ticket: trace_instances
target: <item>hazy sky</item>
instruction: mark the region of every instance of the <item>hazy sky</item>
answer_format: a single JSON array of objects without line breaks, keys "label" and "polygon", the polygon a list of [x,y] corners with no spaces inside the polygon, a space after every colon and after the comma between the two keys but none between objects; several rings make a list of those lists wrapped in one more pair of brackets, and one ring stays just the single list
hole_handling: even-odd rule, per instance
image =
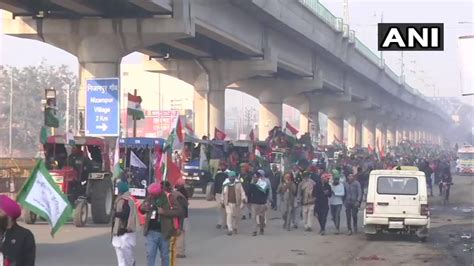
[{"label": "hazy sky", "polygon": [[[380,53],[376,50],[377,34],[376,24],[380,21],[382,13],[384,22],[404,23],[419,22],[444,23],[445,31],[444,44],[445,50],[441,52],[404,52],[405,70],[407,81],[432,96],[432,89],[420,88],[423,84],[434,84],[439,90],[439,96],[460,96],[460,63],[457,44],[457,38],[462,35],[470,35],[474,34],[473,26],[474,0],[417,1],[389,0],[348,0],[351,29],[356,30],[356,36],[377,54]],[[20,66],[36,64],[44,57],[51,64],[69,64],[73,69],[77,69],[78,65],[76,57],[62,50],[41,42],[2,35],[0,37],[0,64],[6,64]],[[384,52],[385,61],[396,73],[400,73],[400,52]],[[343,17],[343,0],[320,0],[333,14],[339,17]],[[123,62],[137,62],[141,58],[132,55],[125,58]],[[461,25],[457,22],[469,22]]]}]

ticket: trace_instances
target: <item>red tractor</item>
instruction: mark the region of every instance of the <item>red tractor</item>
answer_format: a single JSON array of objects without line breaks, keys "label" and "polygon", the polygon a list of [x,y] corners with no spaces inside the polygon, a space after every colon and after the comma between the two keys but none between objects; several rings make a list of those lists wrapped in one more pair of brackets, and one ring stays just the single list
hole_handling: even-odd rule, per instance
[{"label": "red tractor", "polygon": [[[45,161],[47,167],[54,179],[75,209],[73,220],[76,227],[83,227],[87,221],[89,210],[88,204],[91,204],[92,221],[97,224],[105,224],[110,222],[114,196],[108,144],[104,139],[93,137],[76,137],[68,142],[63,136],[52,136],[47,139],[47,143],[44,145]],[[25,217],[26,223],[33,223],[36,221],[31,217]]]}]

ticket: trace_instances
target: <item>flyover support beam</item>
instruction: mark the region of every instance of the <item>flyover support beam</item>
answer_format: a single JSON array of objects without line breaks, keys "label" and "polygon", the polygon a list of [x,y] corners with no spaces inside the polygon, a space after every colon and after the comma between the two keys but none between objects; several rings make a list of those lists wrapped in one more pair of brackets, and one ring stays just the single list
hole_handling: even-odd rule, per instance
[{"label": "flyover support beam", "polygon": [[342,117],[328,117],[328,137],[327,135],[328,144],[337,143],[338,143],[342,144],[344,139],[343,133],[344,125],[344,118]]},{"label": "flyover support beam", "polygon": [[362,147],[367,147],[370,145],[373,149],[375,145],[375,125],[374,121],[370,120],[365,120],[363,124],[362,139]]},{"label": "flyover support beam", "polygon": [[[77,56],[79,63],[80,86],[78,93],[78,103],[79,117],[84,117],[86,102],[86,80],[93,78],[119,77],[119,67],[122,57],[131,52],[158,43],[162,40],[175,39],[194,36],[194,21],[190,16],[189,2],[181,1],[173,8],[173,18],[148,18],[140,20],[132,19],[100,19],[92,18],[70,19],[52,19],[48,18],[38,19],[19,17],[8,19],[4,13],[3,32],[8,35],[22,38],[33,39],[50,44]],[[84,125],[80,123],[79,132],[83,133]]]}]

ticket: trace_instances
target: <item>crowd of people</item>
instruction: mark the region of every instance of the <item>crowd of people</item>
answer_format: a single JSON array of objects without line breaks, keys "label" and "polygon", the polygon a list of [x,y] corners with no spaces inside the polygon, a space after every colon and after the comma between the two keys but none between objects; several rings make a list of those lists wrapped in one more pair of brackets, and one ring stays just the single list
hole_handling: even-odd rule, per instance
[{"label": "crowd of people", "polygon": [[306,157],[289,163],[289,168],[282,172],[276,164],[268,163],[270,158],[241,163],[239,170],[229,169],[227,160],[221,160],[214,176],[214,190],[217,209],[217,229],[225,228],[228,235],[238,234],[239,228],[239,220],[250,218],[255,225],[253,235],[263,234],[269,210],[278,210],[281,214],[283,228],[288,231],[302,227],[306,231],[313,231],[313,217],[316,217],[319,224],[319,235],[325,235],[329,211],[336,230],[334,234],[339,234],[341,230],[341,213],[344,208],[346,218],[347,234],[357,233],[359,227],[357,216],[364,199],[364,193],[367,188],[370,171],[377,169],[402,169],[407,166],[416,167],[426,175],[427,185],[432,196],[433,183],[438,184],[441,196],[443,185],[446,190],[443,195],[447,200],[449,196],[449,188],[452,183],[451,170],[451,162],[455,160],[455,150],[443,150],[439,145],[418,144],[403,140],[399,145],[387,148],[387,152],[373,151],[356,147],[350,150],[340,144],[337,158],[332,159],[330,163],[326,164],[323,159],[307,161]]}]

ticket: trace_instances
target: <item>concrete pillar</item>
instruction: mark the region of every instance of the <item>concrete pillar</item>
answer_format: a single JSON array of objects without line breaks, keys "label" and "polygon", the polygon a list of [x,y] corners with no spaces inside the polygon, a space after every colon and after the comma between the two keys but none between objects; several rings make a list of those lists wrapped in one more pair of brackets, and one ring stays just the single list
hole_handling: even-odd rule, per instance
[{"label": "concrete pillar", "polygon": [[376,126],[376,145],[378,145],[381,149],[384,145],[385,147],[386,139],[386,126],[382,123],[377,123]]},{"label": "concrete pillar", "polygon": [[208,99],[209,109],[209,134],[213,134],[215,128],[225,132],[225,92],[224,88],[220,90],[210,90]]},{"label": "concrete pillar", "polygon": [[310,132],[310,119],[308,113],[301,113],[300,111],[299,128],[300,134],[304,134],[306,132]]},{"label": "concrete pillar", "polygon": [[354,116],[353,116],[348,119],[348,123],[349,127],[348,128],[348,147],[353,147],[361,144],[361,130],[362,125],[361,121]]},{"label": "concrete pillar", "polygon": [[328,117],[328,137],[327,135],[328,144],[337,143],[341,143],[342,145],[344,138],[343,134],[344,126],[344,118],[340,117]]},{"label": "concrete pillar", "polygon": [[260,102],[259,115],[259,133],[260,139],[264,139],[268,136],[268,132],[276,126],[281,126],[282,120],[283,106],[283,102]]},{"label": "concrete pillar", "polygon": [[369,144],[373,149],[375,145],[375,124],[373,121],[369,120],[365,120],[363,124],[362,131],[362,147],[368,147]]},{"label": "concrete pillar", "polygon": [[346,120],[348,121],[349,127],[347,130],[347,146],[350,148],[354,147],[356,144],[357,143],[356,138],[356,130],[357,118],[354,116],[353,116]]},{"label": "concrete pillar", "polygon": [[388,126],[387,129],[387,145],[391,146],[395,146],[397,142],[396,141],[396,130],[394,126]]}]

